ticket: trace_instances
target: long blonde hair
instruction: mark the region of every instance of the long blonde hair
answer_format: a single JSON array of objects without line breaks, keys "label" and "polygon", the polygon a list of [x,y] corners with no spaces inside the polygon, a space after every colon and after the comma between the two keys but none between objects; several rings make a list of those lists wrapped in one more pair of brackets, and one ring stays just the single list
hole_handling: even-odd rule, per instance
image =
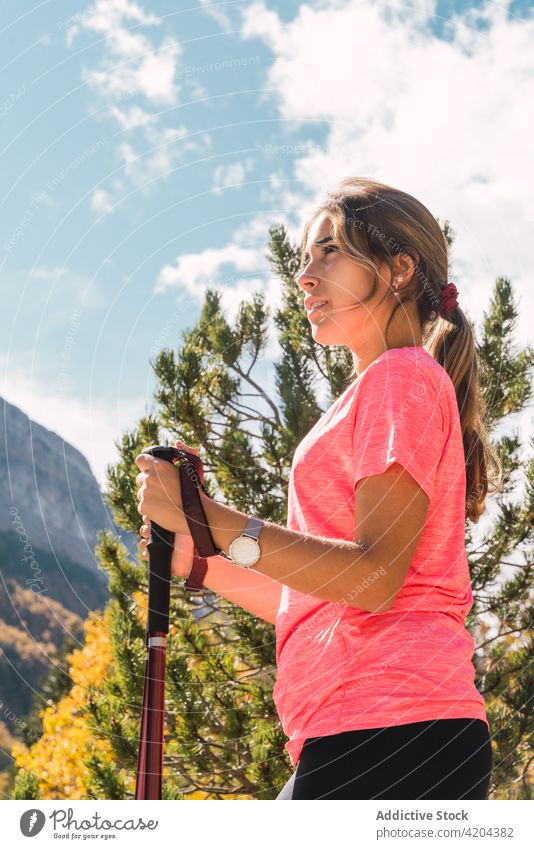
[{"label": "long blonde hair", "polygon": [[[440,296],[448,281],[448,241],[438,222],[426,207],[410,194],[374,180],[349,176],[328,192],[305,225],[302,242],[301,269],[310,226],[322,212],[326,212],[332,222],[336,239],[348,255],[370,270],[373,276],[372,290],[362,303],[372,298],[377,291],[379,278],[377,262],[387,262],[393,275],[392,256],[401,253],[410,255],[414,261],[415,272],[401,297],[390,290],[385,295],[396,303],[386,329],[386,334],[394,313],[405,303],[415,300],[425,350],[448,372],[455,389],[460,419],[466,467],[466,517],[476,524],[484,511],[489,484],[496,491],[501,491],[502,463],[491,443],[486,425],[486,406],[480,387],[480,365],[473,328],[459,305],[446,319],[439,314]],[[353,354],[353,369],[348,379],[352,380],[357,376],[355,356]]]}]

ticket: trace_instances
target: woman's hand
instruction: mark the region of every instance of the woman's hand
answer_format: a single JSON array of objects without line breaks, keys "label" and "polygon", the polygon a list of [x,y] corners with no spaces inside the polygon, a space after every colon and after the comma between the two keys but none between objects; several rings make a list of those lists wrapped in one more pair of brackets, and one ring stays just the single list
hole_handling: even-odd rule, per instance
[{"label": "woman's hand", "polygon": [[[183,509],[179,465],[141,453],[135,457],[135,462],[140,471],[135,480],[139,488],[137,494],[138,502],[138,512],[167,530],[180,534],[189,535],[190,531]],[[198,454],[198,450],[188,447],[181,441],[176,441],[174,446]]]},{"label": "woman's hand", "polygon": [[[185,579],[189,577],[193,563],[194,543],[182,510],[180,481],[178,469],[166,461],[157,461],[153,468],[148,468],[137,476],[136,481],[141,487],[138,497],[140,502],[138,510],[142,513],[143,524],[140,529],[142,555],[143,559],[148,560],[147,544],[150,537],[150,520],[147,514],[142,512],[142,505],[149,504],[152,511],[156,509],[162,511],[152,518],[156,522],[169,530],[174,530],[174,546],[171,564],[171,574]],[[178,530],[161,521],[159,516],[163,515],[163,511],[176,510],[179,499],[179,511],[185,525],[180,525]],[[199,456],[199,450],[188,446],[181,440],[176,440],[174,446]],[[137,463],[138,458],[153,460],[149,455],[137,455],[136,462],[138,466],[143,469],[143,464]],[[168,470],[160,469],[160,465],[169,467],[170,474],[165,474]],[[166,522],[173,521],[176,525],[176,515]],[[147,491],[140,497],[143,486]],[[175,475],[177,479],[177,493]]]},{"label": "woman's hand", "polygon": [[[175,533],[174,542],[174,546],[171,563],[171,574],[181,578],[187,579],[190,575],[193,563],[194,542],[191,536],[187,534]],[[140,543],[143,559],[148,560],[147,544],[150,537],[150,520],[144,515],[143,517],[144,523],[141,527],[139,532],[142,538]]]}]

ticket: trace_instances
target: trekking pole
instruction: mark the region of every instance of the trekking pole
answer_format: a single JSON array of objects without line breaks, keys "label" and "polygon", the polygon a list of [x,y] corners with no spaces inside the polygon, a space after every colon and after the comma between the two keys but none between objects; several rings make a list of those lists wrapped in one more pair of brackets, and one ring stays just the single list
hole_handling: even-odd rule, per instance
[{"label": "trekking pole", "polygon": [[[167,634],[169,630],[171,563],[174,545],[174,533],[151,521],[148,547],[148,611],[146,633],[146,657],[137,767],[135,799],[161,800],[164,738],[164,710]],[[158,445],[145,448],[141,453],[173,463],[176,459],[180,461],[179,469],[183,510],[195,545],[191,574],[184,584],[185,589],[191,592],[197,592],[203,589],[202,581],[207,569],[206,557],[222,553],[214,544],[198,491],[200,487],[208,495],[203,482],[203,470],[200,458],[189,452],[172,447]]]}]

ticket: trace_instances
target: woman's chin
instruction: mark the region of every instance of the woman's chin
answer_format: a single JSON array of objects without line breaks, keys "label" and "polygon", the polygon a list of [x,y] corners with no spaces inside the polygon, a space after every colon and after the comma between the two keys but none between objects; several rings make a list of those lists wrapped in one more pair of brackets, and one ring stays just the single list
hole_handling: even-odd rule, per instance
[{"label": "woman's chin", "polygon": [[313,327],[319,327],[323,325],[327,322],[328,318],[328,312],[325,312],[317,308],[308,314],[308,319],[310,323]]},{"label": "woman's chin", "polygon": [[330,321],[326,315],[323,321],[320,320],[310,321],[312,334],[313,338],[323,345],[340,346],[349,346],[350,342],[351,334],[344,330],[344,328],[337,326],[335,322]]},{"label": "woman's chin", "polygon": [[329,327],[328,322],[322,322],[320,323],[313,323],[311,331],[314,339],[324,345],[334,345],[341,344],[338,339],[339,333],[335,333],[335,328]]}]

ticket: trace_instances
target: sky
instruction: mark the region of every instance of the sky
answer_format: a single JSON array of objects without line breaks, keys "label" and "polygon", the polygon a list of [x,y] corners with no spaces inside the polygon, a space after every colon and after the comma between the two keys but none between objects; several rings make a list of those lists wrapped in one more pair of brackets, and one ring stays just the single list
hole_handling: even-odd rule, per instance
[{"label": "sky", "polygon": [[[292,239],[300,241],[303,224],[326,189],[348,175],[370,176],[410,192],[457,232],[450,265],[463,310],[479,326],[497,276],[509,276],[519,305],[516,342],[533,345],[534,298],[529,258],[534,214],[531,114],[534,101],[534,18],[532,2],[372,2],[368,0],[321,0],[317,2],[141,2],[98,0],[94,3],[2,0],[0,7],[0,235],[2,330],[0,337],[0,395],[83,451],[101,485],[105,485],[106,465],[119,459],[114,442],[154,406],[155,380],[150,362],[162,347],[179,347],[182,332],[196,324],[207,288],[216,288],[229,321],[253,291],[262,291],[273,312],[281,298],[281,287],[266,261],[269,225],[284,223]],[[279,355],[273,324],[271,342],[256,373],[275,398],[273,363]],[[532,430],[532,407],[516,422],[525,439]]]}]

